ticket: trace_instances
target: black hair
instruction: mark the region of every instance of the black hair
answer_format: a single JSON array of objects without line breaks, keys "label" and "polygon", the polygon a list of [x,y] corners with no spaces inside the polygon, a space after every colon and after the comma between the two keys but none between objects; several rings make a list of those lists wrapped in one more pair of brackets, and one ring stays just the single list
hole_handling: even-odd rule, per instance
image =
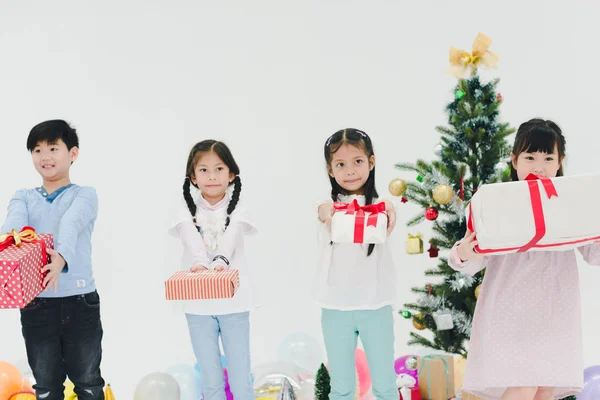
[{"label": "black hair", "polygon": [[[365,132],[353,128],[349,128],[338,131],[328,138],[324,146],[324,154],[328,171],[331,167],[332,155],[344,144],[355,146],[362,149],[369,158],[374,155],[373,145],[369,136]],[[365,204],[372,204],[374,198],[379,197],[375,185],[375,166],[370,171],[369,176],[364,186]],[[338,201],[339,194],[346,195],[349,193],[339,185],[333,176],[329,176],[331,187],[331,197],[334,202]],[[375,244],[370,244],[368,250],[368,255],[372,254]]]},{"label": "black hair", "polygon": [[66,144],[68,150],[70,150],[74,147],[79,147],[79,139],[76,130],[69,125],[65,120],[48,120],[35,125],[30,132],[27,139],[27,150],[32,152],[38,144],[45,142],[49,144],[54,144],[61,140]]},{"label": "black hair", "polygon": [[189,210],[196,224],[196,214],[197,208],[194,200],[190,192],[190,185],[197,187],[192,181],[194,174],[195,167],[202,154],[208,152],[214,152],[229,169],[231,173],[236,176],[232,183],[234,187],[233,193],[228,205],[227,212],[227,218],[225,224],[225,229],[230,225],[230,217],[238,204],[242,186],[241,180],[239,176],[240,170],[229,148],[222,142],[214,140],[205,140],[194,145],[191,150],[188,159],[186,169],[186,177],[183,186],[183,195]]},{"label": "black hair", "polygon": [[[534,118],[520,125],[517,131],[512,151],[516,159],[522,152],[532,153],[541,152],[551,154],[557,149],[560,163],[561,162],[560,166],[556,176],[563,176],[563,171],[562,160],[565,156],[566,142],[561,130],[559,126],[553,121]],[[517,172],[512,163],[510,164],[511,181],[518,181],[518,177]]]}]

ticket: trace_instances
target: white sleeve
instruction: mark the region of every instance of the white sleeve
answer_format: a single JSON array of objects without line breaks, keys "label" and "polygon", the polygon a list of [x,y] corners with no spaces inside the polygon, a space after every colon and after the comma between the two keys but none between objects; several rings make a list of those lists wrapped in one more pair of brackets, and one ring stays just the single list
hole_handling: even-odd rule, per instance
[{"label": "white sleeve", "polygon": [[206,247],[202,238],[195,225],[190,221],[186,221],[178,224],[176,227],[177,232],[185,248],[192,256],[192,265],[189,267],[196,265],[202,265],[208,267],[210,263],[209,262]]},{"label": "white sleeve", "polygon": [[183,222],[191,222],[193,226],[193,218],[185,201],[182,195],[177,198],[177,200],[172,204],[174,204],[169,213],[169,221],[168,232],[171,236],[178,237],[180,236],[179,231],[177,228],[178,225]]},{"label": "white sleeve", "polygon": [[[257,233],[256,225],[252,222],[252,218],[251,214],[243,204],[238,203],[238,204],[230,217],[230,221],[229,225],[222,236],[218,239],[218,246],[216,255],[225,257],[230,263],[232,259],[236,248],[241,247],[244,235],[252,235]],[[210,265],[213,268],[218,265],[228,267],[223,260],[217,259]]]},{"label": "white sleeve", "polygon": [[315,207],[315,217],[317,220],[317,242],[321,245],[325,244],[329,245],[331,241],[331,233],[326,223],[321,221],[318,214],[319,213],[318,209],[321,204],[328,204],[333,202],[331,198],[327,199],[324,199],[321,201],[316,202]]},{"label": "white sleeve", "polygon": [[249,235],[255,235],[258,231],[257,226],[254,221],[252,213],[248,209],[245,205],[245,203],[240,200],[238,204],[230,217],[230,226],[236,224],[237,224],[244,234]]},{"label": "white sleeve", "polygon": [[170,235],[180,238],[180,239],[186,250],[192,257],[192,263],[189,267],[196,265],[203,265],[208,267],[210,263],[208,259],[206,247],[202,238],[195,225],[191,214],[184,199],[181,195],[171,211],[169,231]]}]

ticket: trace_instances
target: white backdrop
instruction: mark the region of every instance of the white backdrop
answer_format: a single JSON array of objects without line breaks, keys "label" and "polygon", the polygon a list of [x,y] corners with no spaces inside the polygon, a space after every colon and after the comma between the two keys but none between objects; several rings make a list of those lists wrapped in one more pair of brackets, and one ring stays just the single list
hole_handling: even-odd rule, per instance
[{"label": "white backdrop", "polygon": [[[180,260],[180,245],[166,236],[168,208],[180,191],[188,148],[201,139],[218,138],[229,144],[242,170],[243,192],[260,226],[260,235],[248,240],[248,254],[264,303],[252,316],[252,364],[277,360],[277,346],[290,332],[307,332],[321,342],[320,314],[310,298],[316,256],[314,201],[328,195],[329,189],[321,152],[324,140],[339,128],[357,127],[371,134],[376,148],[378,191],[387,195],[387,183],[395,176],[414,177],[394,170],[393,163],[431,157],[439,138],[433,127],[446,121],[443,111],[456,81],[445,73],[449,46],[469,49],[479,30],[493,38],[492,51],[501,54],[499,71],[483,71],[483,78],[501,77],[502,118],[514,125],[535,116],[555,119],[564,129],[568,144],[567,173],[600,172],[597,160],[600,81],[597,72],[600,3],[593,0],[564,2],[528,1],[305,1],[287,2],[268,0],[218,2],[172,1],[37,2],[0,1],[0,117],[2,175],[0,210],[4,210],[15,189],[40,184],[24,145],[30,127],[44,119],[65,118],[80,131],[81,155],[71,172],[75,183],[96,186],[100,197],[100,213],[95,232],[93,257],[105,328],[103,373],[121,399],[132,398],[136,383],[149,372],[163,371],[173,364],[194,362],[184,319],[163,300],[163,280],[167,270]],[[597,287],[600,269],[581,264],[586,365],[600,364]],[[423,270],[437,261],[404,254],[406,229],[401,223],[396,230],[399,304],[414,299],[409,288],[425,283]],[[17,311],[1,311],[0,316],[0,359],[15,362],[25,357]],[[396,319],[396,355],[415,351],[406,346],[411,321]],[[405,222],[418,208],[404,204],[398,219]],[[590,199],[590,212],[596,212],[596,199]],[[418,230],[428,235],[427,223]]]}]

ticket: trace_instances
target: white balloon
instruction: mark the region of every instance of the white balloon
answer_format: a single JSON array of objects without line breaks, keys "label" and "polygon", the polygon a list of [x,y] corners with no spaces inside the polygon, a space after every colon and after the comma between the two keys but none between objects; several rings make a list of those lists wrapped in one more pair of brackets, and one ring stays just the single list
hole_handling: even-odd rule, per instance
[{"label": "white balloon", "polygon": [[181,395],[180,400],[199,400],[202,396],[202,388],[200,375],[193,366],[183,365],[175,365],[166,370],[169,375],[173,376],[178,383]]},{"label": "white balloon", "polygon": [[174,377],[166,373],[156,372],[145,376],[138,384],[134,396],[134,400],[180,400],[181,398],[179,385]]}]

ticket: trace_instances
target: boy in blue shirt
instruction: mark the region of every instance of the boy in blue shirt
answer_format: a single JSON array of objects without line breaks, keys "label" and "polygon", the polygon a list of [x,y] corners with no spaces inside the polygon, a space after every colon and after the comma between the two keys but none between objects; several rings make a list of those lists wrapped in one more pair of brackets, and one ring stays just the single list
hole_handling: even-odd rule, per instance
[{"label": "boy in blue shirt", "polygon": [[69,173],[71,164],[78,158],[79,142],[76,130],[63,120],[49,120],[41,123],[32,128],[27,141],[27,148],[31,153],[34,166],[43,179],[43,185],[34,189],[22,189],[16,192],[9,204],[7,217],[0,232],[9,232],[13,229],[19,230],[24,226],[31,226],[39,233],[52,234],[54,238],[54,250],[48,249],[51,262],[42,269],[47,272],[43,284],[46,289],[21,311],[21,323],[29,363],[36,381],[34,387],[38,399],[53,400],[63,400],[66,375],[73,383],[79,400],[104,400],[104,381],[100,373],[102,329],[100,314],[100,302],[92,272],[91,251],[91,238],[97,214],[98,202],[96,191],[90,187],[81,187],[70,182]]}]

